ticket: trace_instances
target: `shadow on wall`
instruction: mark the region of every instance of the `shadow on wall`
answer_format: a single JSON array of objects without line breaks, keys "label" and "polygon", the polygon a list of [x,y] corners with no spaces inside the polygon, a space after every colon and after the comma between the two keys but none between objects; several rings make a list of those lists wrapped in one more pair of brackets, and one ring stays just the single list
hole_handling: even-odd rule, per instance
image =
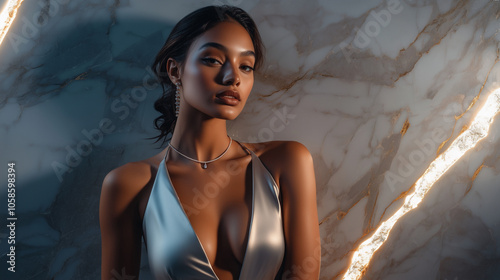
[{"label": "shadow on wall", "polygon": [[[99,202],[102,180],[109,171],[126,162],[140,160],[157,153],[159,145],[145,138],[157,135],[153,129],[153,120],[158,114],[153,107],[153,103],[161,94],[161,87],[153,79],[152,72],[146,70],[152,62],[173,26],[145,19],[131,19],[127,22],[120,21],[121,31],[130,26],[143,29],[148,36],[125,31],[121,34],[109,33],[111,22],[93,22],[56,34],[48,34],[40,47],[47,50],[36,68],[29,68],[33,59],[22,55],[13,60],[6,73],[15,73],[15,68],[24,67],[30,69],[14,78],[25,81],[23,85],[15,83],[9,96],[17,99],[21,107],[26,109],[47,102],[55,102],[58,110],[46,111],[46,115],[52,115],[61,121],[56,129],[61,134],[45,136],[53,139],[53,143],[61,143],[60,136],[69,139],[69,145],[59,146],[53,150],[61,160],[52,162],[51,172],[43,174],[28,174],[36,179],[17,187],[16,197],[18,208],[16,212],[18,219],[16,226],[16,272],[7,274],[8,279],[100,279],[101,246],[99,222]],[[148,264],[143,246],[141,279],[150,279]],[[6,264],[8,249],[7,242],[1,242],[1,262]],[[55,124],[39,123],[40,119],[24,120],[32,126],[52,126]],[[129,279],[121,272],[116,272],[116,279]],[[22,137],[35,137],[29,128]],[[2,275],[8,271],[2,268]],[[24,75],[32,77],[25,80]],[[153,33],[149,30],[160,30]],[[19,119],[27,118],[26,114]]]}]

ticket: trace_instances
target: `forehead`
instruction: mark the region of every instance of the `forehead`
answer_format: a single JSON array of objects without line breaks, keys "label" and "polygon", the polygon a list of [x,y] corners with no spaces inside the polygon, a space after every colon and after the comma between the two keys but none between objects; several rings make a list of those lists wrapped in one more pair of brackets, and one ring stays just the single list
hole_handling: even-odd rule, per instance
[{"label": "forehead", "polygon": [[237,22],[232,21],[230,22],[223,22],[219,23],[199,36],[192,44],[189,52],[192,53],[192,52],[197,53],[202,51],[207,48],[199,49],[204,45],[209,42],[214,42],[224,46],[228,49],[229,52],[233,52],[238,53],[250,50],[254,51],[253,43],[251,38],[246,29]]}]

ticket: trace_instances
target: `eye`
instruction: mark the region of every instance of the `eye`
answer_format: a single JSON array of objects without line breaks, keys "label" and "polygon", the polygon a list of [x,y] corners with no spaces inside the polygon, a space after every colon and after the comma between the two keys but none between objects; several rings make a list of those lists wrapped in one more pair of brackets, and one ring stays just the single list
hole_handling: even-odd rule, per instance
[{"label": "eye", "polygon": [[243,65],[242,68],[245,70],[243,71],[250,72],[254,71],[254,67],[253,69],[252,67],[247,65]]},{"label": "eye", "polygon": [[218,60],[214,58],[208,57],[204,58],[201,60],[203,61],[210,64],[221,64],[222,66],[222,63]]}]

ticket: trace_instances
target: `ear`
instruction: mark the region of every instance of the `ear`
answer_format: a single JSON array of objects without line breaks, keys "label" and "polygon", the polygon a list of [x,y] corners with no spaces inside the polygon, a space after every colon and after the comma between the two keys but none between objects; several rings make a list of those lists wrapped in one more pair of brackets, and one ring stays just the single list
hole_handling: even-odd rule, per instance
[{"label": "ear", "polygon": [[182,71],[181,66],[179,62],[172,58],[170,58],[167,60],[166,67],[167,73],[172,83],[174,84],[181,81],[181,74],[182,76],[181,69]]}]

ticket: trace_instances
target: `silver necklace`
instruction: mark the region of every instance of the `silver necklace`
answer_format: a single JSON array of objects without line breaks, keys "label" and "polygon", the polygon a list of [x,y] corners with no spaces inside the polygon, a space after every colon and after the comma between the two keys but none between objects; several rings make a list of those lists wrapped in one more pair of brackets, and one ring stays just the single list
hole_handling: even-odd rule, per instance
[{"label": "silver necklace", "polygon": [[211,160],[205,161],[200,161],[192,158],[182,153],[174,147],[172,146],[170,142],[168,144],[172,149],[182,156],[190,160],[195,162],[200,163],[202,168],[205,169],[207,168],[207,164],[215,161],[219,159],[226,154],[230,147],[232,143],[232,138],[228,136],[230,140],[228,147],[226,149],[222,154],[215,158]]}]

